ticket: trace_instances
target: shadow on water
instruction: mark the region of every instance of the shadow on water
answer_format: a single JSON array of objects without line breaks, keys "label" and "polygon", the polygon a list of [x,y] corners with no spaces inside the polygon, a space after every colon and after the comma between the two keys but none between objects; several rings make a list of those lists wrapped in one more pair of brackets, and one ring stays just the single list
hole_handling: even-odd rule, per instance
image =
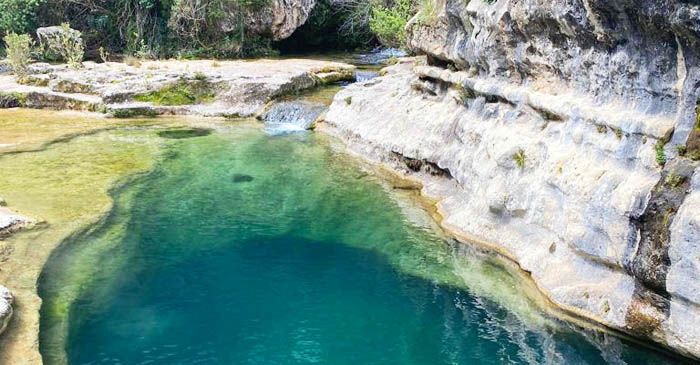
[{"label": "shadow on water", "polygon": [[404,195],[393,191],[349,157],[335,152],[324,137],[312,134],[267,136],[258,128],[241,127],[196,138],[175,140],[167,147],[174,150],[151,175],[119,191],[112,214],[99,229],[76,238],[53,255],[43,274],[39,289],[43,299],[41,349],[46,363],[95,364],[159,363],[164,364],[285,364],[308,363],[341,364],[543,364],[652,364],[673,363],[670,359],[603,333],[578,328],[544,316],[533,293],[513,269],[489,255],[463,245],[454,245],[439,234],[427,213]]}]

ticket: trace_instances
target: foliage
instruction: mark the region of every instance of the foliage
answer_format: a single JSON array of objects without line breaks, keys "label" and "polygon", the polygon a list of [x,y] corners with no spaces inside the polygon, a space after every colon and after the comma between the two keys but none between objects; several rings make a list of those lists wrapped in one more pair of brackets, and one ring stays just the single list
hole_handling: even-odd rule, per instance
[{"label": "foliage", "polygon": [[660,166],[664,166],[665,165],[667,161],[664,149],[666,142],[662,140],[660,140],[655,144],[656,161]]},{"label": "foliage", "polygon": [[10,33],[3,38],[6,45],[7,59],[15,74],[21,76],[26,75],[31,58],[32,47],[34,43],[30,36],[26,34],[20,34]]},{"label": "foliage", "polygon": [[106,51],[104,47],[100,46],[98,49],[99,56],[103,63],[107,63],[109,58],[110,53]]},{"label": "foliage", "polygon": [[665,183],[669,186],[674,188],[679,186],[685,182],[686,181],[686,177],[678,174],[674,171],[670,171],[667,175],[665,179]]},{"label": "foliage", "polygon": [[61,23],[62,32],[59,35],[58,41],[60,42],[59,51],[63,59],[70,67],[79,68],[83,59],[84,53],[84,46],[82,40],[82,36],[81,32],[72,29],[68,23]]},{"label": "foliage", "polygon": [[685,155],[687,152],[687,147],[684,145],[679,145],[681,144],[677,145],[676,144],[676,149],[678,153],[679,156],[685,156]]},{"label": "foliage", "polygon": [[0,35],[12,33],[21,33],[26,32],[30,29],[34,22],[36,9],[44,0],[0,0],[0,23]]},{"label": "foliage", "polygon": [[405,28],[408,20],[415,14],[413,0],[397,0],[390,6],[377,6],[372,8],[372,14],[369,20],[369,25],[371,30],[377,37],[382,44],[392,47],[401,48],[405,48],[406,44],[406,33]]}]

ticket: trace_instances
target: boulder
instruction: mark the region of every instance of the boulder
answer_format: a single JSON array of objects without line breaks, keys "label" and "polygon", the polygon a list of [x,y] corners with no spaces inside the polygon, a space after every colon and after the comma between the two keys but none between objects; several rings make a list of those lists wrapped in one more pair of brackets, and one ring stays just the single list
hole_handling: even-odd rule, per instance
[{"label": "boulder", "polygon": [[12,302],[13,304],[13,297],[11,293],[8,289],[1,285],[0,286],[0,335],[4,332],[8,325],[13,313]]},{"label": "boulder", "polygon": [[62,60],[67,53],[66,44],[83,44],[83,40],[80,32],[65,26],[52,26],[48,27],[38,28],[36,32],[43,54],[44,58],[48,60],[55,61]]}]

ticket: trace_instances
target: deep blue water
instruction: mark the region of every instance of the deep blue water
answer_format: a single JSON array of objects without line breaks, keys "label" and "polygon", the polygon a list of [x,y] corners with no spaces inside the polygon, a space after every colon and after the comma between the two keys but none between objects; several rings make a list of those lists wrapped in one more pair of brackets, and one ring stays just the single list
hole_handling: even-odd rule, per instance
[{"label": "deep blue water", "polygon": [[360,364],[651,364],[674,363],[657,353],[606,334],[585,330],[546,317],[520,287],[521,280],[496,261],[473,250],[457,250],[432,228],[426,215],[403,194],[362,170],[353,160],[333,151],[319,135],[268,137],[256,128],[236,127],[207,136],[169,141],[166,157],[155,172],[115,193],[116,208],[98,229],[78,236],[53,256],[42,278],[42,352],[47,363],[92,364]]}]

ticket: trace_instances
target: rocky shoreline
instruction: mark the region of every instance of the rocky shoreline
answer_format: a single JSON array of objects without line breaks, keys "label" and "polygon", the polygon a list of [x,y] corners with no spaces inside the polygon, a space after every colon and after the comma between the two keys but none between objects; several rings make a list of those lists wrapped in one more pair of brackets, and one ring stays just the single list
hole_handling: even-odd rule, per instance
[{"label": "rocky shoreline", "polygon": [[354,67],[341,63],[306,60],[214,61],[151,61],[136,65],[86,63],[79,72],[60,65],[34,64],[31,75],[22,79],[0,74],[0,106],[84,110],[119,118],[178,114],[227,117],[257,116],[282,120],[293,112],[307,118],[300,128],[307,128],[320,118],[319,129],[339,138],[355,153],[421,182],[423,195],[436,201],[443,227],[461,240],[476,243],[508,257],[520,266],[553,304],[571,314],[700,360],[700,207],[700,72],[697,47],[700,42],[700,6],[676,1],[623,2],[614,7],[597,0],[557,7],[534,0],[493,2],[438,0],[433,18],[409,24],[409,45],[422,57],[402,59],[380,72],[383,76],[355,83],[339,91],[325,114],[312,106],[278,103],[282,96],[334,82],[353,79]]}]

